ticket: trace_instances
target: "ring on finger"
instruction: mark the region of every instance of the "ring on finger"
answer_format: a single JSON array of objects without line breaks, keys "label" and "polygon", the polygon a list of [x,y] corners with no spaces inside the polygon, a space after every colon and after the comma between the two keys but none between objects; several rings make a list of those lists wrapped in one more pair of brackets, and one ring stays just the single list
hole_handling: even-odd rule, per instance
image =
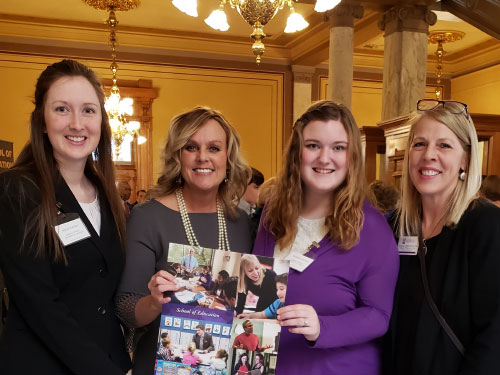
[{"label": "ring on finger", "polygon": [[308,327],[309,325],[309,324],[308,320],[304,318],[304,322],[303,325],[304,327]]}]

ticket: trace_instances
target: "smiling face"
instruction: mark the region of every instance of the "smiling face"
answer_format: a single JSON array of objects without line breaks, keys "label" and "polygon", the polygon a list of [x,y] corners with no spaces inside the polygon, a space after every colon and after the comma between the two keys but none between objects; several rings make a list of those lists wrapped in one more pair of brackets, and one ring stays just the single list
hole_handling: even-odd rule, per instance
[{"label": "smiling face", "polygon": [[244,333],[248,335],[253,333],[253,324],[251,322],[247,322],[243,328],[244,328]]},{"label": "smiling face", "polygon": [[221,125],[215,119],[210,119],[203,124],[193,135],[183,148],[181,152],[181,173],[184,180],[184,190],[189,189],[201,193],[217,193],[220,184],[224,179],[226,175],[227,155],[227,137]]},{"label": "smiling face", "polygon": [[414,135],[409,154],[409,173],[411,181],[423,199],[431,199],[436,202],[444,203],[450,198],[459,181],[460,169],[465,170],[466,166],[466,154],[457,136],[446,126],[440,122],[428,116],[424,116],[415,126]]},{"label": "smiling face", "polygon": [[304,187],[304,195],[323,195],[328,196],[338,187],[343,183],[346,178],[348,170],[348,136],[344,127],[340,121],[336,120],[330,120],[326,121],[318,120],[313,120],[304,127],[302,135],[303,139],[303,145],[300,170],[301,177]]},{"label": "smiling face", "polygon": [[202,328],[198,328],[196,329],[198,336],[201,336],[199,337],[203,336],[204,332]]},{"label": "smiling face", "polygon": [[94,88],[86,78],[79,76],[63,77],[55,81],[47,92],[44,107],[45,130],[53,149],[54,156],[60,168],[69,167],[73,169],[75,165],[84,166],[89,155],[96,149],[100,139],[102,118],[99,100]]},{"label": "smiling face", "polygon": [[277,297],[279,298],[280,302],[284,303],[286,294],[287,286],[287,285],[280,282],[278,282],[276,283],[277,291]]},{"label": "smiling face", "polygon": [[245,274],[250,280],[254,282],[258,282],[259,279],[262,271],[261,266],[260,264],[250,264],[252,263],[245,265]]}]

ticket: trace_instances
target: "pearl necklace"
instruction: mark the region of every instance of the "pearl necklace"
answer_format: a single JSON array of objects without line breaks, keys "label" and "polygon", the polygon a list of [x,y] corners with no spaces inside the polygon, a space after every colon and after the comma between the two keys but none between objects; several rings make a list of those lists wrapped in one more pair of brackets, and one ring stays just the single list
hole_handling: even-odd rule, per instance
[{"label": "pearl necklace", "polygon": [[[190,222],[181,187],[175,191],[176,197],[179,210],[181,217],[182,222],[189,244],[193,246],[201,247],[196,237],[193,229]],[[218,249],[230,251],[225,219],[222,207],[219,201],[217,199],[217,208],[218,230]]]}]

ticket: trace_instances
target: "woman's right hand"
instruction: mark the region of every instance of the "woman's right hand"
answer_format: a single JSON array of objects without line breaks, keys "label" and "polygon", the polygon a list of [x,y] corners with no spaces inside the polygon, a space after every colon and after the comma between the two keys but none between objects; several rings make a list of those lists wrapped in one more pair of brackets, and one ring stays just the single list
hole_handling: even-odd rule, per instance
[{"label": "woman's right hand", "polygon": [[164,297],[164,292],[173,291],[177,291],[179,288],[178,284],[178,280],[172,275],[166,271],[160,270],[152,276],[148,284],[148,288],[154,301],[159,305],[170,302],[171,298],[169,297]]}]

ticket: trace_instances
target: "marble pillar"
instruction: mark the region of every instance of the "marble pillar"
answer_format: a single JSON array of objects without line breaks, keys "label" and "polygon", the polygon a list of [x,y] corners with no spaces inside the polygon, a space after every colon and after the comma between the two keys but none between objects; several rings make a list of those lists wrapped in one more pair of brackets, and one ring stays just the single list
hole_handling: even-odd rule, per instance
[{"label": "marble pillar", "polygon": [[293,122],[295,122],[305,111],[310,105],[312,101],[312,78],[315,71],[314,67],[294,65],[292,66],[293,78]]},{"label": "marble pillar", "polygon": [[327,17],[330,23],[329,66],[329,73],[327,97],[332,100],[343,104],[350,108],[352,103],[353,60],[353,45],[354,23],[355,18],[362,18],[364,11],[362,5],[348,4],[341,3],[332,10],[327,13]]},{"label": "marble pillar", "polygon": [[425,96],[427,56],[427,42],[429,25],[433,25],[437,19],[436,15],[424,6],[398,5],[385,12],[379,24],[380,29],[385,30],[384,55],[383,90],[382,115],[382,121],[406,115],[415,110],[417,101]]}]

